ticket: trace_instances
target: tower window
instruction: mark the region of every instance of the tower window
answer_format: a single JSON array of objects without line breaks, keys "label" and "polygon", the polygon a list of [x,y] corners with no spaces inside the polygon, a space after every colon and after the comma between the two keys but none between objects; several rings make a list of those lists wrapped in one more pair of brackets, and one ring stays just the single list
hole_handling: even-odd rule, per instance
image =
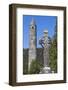
[{"label": "tower window", "polygon": [[32,28],[33,29],[34,29],[33,25]]}]

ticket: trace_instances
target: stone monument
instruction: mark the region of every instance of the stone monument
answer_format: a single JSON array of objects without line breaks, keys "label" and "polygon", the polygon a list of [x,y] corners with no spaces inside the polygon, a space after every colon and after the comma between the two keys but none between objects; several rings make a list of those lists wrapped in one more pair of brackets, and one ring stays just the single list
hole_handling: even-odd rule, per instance
[{"label": "stone monument", "polygon": [[49,53],[48,40],[48,31],[46,31],[48,30],[44,31],[44,52],[43,50],[44,54],[43,52],[44,56],[43,54],[44,58],[44,67],[48,67],[49,65]]},{"label": "stone monument", "polygon": [[30,65],[33,60],[36,60],[36,25],[34,20],[33,18],[29,26],[29,57],[28,66],[28,70],[30,70]]},{"label": "stone monument", "polygon": [[44,47],[43,51],[44,63],[43,67],[44,65],[44,68],[39,72],[42,73],[46,73],[44,74],[51,73],[51,68],[49,66],[49,47],[48,34],[48,30],[45,30],[44,33],[44,41],[43,42],[44,44],[43,49]]},{"label": "stone monument", "polygon": [[48,30],[45,30],[44,33],[44,52],[43,50],[44,54],[44,73],[51,73],[51,70],[49,66],[49,49],[48,36]]}]

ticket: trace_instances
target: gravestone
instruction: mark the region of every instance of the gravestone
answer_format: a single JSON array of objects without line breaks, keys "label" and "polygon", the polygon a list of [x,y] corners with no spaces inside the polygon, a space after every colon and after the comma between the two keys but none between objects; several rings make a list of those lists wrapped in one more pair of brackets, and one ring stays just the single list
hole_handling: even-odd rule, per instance
[{"label": "gravestone", "polygon": [[28,66],[28,70],[30,70],[30,65],[33,60],[36,60],[36,25],[34,20],[33,18],[29,26],[29,57]]}]

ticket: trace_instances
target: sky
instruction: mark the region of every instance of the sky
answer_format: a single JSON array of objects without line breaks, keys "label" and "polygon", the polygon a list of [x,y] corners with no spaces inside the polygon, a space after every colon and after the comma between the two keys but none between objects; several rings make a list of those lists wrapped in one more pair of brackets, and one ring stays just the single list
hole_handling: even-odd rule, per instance
[{"label": "sky", "polygon": [[37,48],[41,47],[41,45],[39,45],[39,39],[42,38],[44,33],[42,33],[46,30],[48,30],[48,35],[49,37],[53,37],[56,23],[57,17],[55,16],[44,16],[30,15],[23,15],[23,21],[22,19],[23,23],[23,48],[29,48],[29,26],[31,22],[32,19],[34,19],[37,27],[36,31],[37,29]]}]

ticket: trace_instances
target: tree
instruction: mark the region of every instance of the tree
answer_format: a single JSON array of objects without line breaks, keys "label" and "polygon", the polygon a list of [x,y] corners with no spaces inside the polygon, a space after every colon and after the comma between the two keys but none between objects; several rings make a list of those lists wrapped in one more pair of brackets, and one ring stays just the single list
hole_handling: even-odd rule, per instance
[{"label": "tree", "polygon": [[42,64],[40,64],[37,60],[33,60],[31,63],[29,72],[27,73],[32,74],[38,74],[39,73],[41,68],[42,68]]},{"label": "tree", "polygon": [[56,22],[55,28],[55,32],[53,37],[51,41],[51,44],[49,49],[49,53],[50,63],[49,64],[52,70],[52,71],[57,72],[57,24]]}]

